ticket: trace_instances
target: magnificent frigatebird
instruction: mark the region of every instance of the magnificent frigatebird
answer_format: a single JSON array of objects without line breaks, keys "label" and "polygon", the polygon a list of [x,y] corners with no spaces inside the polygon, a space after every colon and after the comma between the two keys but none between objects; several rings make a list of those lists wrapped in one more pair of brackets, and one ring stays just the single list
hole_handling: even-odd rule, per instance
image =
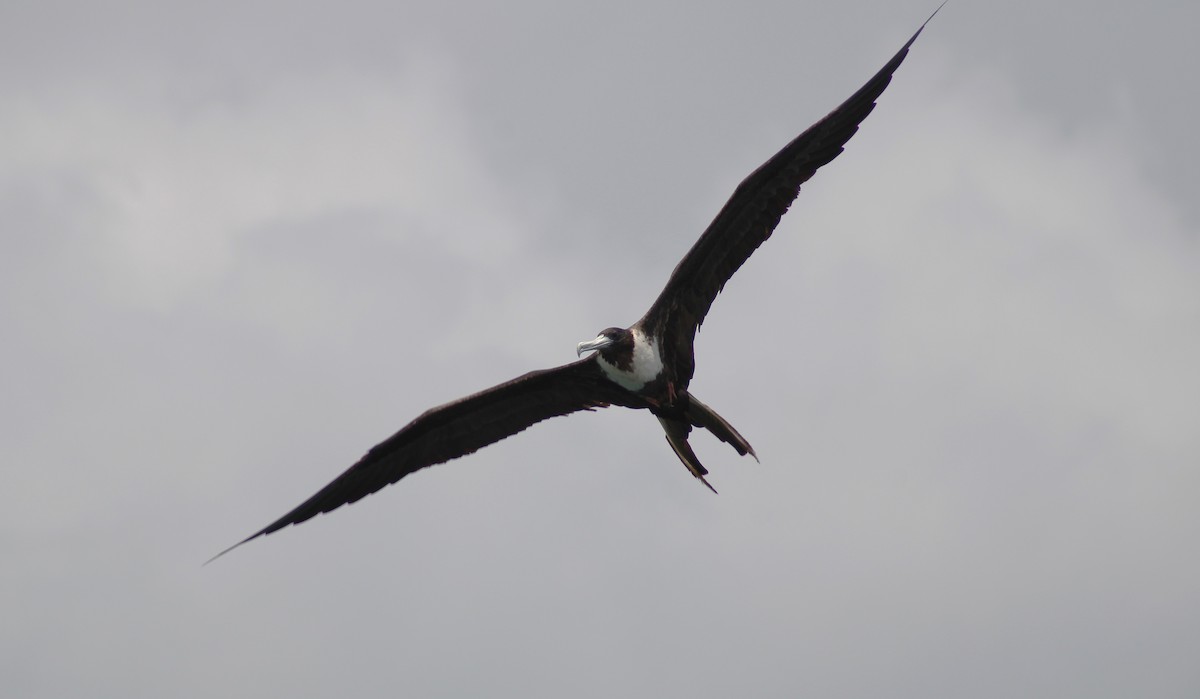
[{"label": "magnificent frigatebird", "polygon": [[687,390],[694,371],[693,340],[718,293],[749,256],[770,236],[804,184],[819,168],[836,158],[870,112],[926,24],[922,25],[884,67],[839,107],[798,136],[741,182],[723,208],[674,270],[663,290],[643,317],[628,328],[609,327],[594,339],[577,344],[577,355],[592,352],[587,358],[552,369],[536,371],[425,412],[382,443],[309,499],[269,525],[218,555],[261,536],[354,502],[422,468],[466,455],[552,417],[614,405],[648,410],[658,418],[675,453],[693,475],[716,493],[704,477],[708,473],[687,442],[692,428],[705,428],[740,454],[757,456],[747,440],[731,425]]}]

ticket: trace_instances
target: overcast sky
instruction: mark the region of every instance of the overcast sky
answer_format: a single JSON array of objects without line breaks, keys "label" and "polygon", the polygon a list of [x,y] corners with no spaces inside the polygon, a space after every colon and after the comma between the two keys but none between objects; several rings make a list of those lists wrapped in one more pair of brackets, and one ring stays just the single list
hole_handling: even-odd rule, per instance
[{"label": "overcast sky", "polygon": [[632,2],[58,3],[7,1],[0,5],[0,679],[7,697],[337,697],[1198,697],[1200,687],[1200,185],[1195,2],[951,2],[931,23],[846,152],[809,182],[773,237],[725,288],[698,338],[694,393],[731,421],[757,449],[761,465],[703,434],[692,439],[719,497],[689,476],[648,414],[616,409],[551,421],[460,461],[425,470],[353,506],[257,541],[203,568],[203,560],[286,512],[422,410],[530,370],[572,361],[576,342],[636,320],[742,177],[861,86],[935,9],[932,1]]}]

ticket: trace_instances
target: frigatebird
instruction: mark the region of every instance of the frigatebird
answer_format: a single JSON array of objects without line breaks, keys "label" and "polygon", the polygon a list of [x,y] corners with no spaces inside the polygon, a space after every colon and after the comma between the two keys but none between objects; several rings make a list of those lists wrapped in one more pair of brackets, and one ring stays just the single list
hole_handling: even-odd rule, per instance
[{"label": "frigatebird", "polygon": [[610,327],[576,347],[578,357],[590,352],[589,357],[555,368],[537,371],[428,410],[378,445],[320,491],[272,523],[213,558],[254,539],[357,501],[420,469],[465,456],[549,418],[611,406],[647,410],[657,417],[675,454],[695,477],[716,493],[705,477],[708,472],[687,442],[692,428],[704,428],[743,455],[757,456],[748,441],[724,419],[687,390],[695,370],[693,344],[698,329],[723,286],[758,247],[769,238],[804,184],[819,168],[836,158],[867,116],[934,12],[901,48],[866,84],[828,115],[803,132],[743,180],[702,235],[675,268],[661,293],[642,318],[628,328]]}]

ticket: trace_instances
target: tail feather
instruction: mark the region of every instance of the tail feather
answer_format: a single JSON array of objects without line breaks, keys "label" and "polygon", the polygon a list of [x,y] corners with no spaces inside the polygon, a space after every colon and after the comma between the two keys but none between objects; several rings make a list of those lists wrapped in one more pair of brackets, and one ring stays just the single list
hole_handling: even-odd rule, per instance
[{"label": "tail feather", "polygon": [[667,440],[678,457],[688,470],[707,487],[715,493],[717,492],[704,477],[709,472],[700,462],[687,440],[691,430],[692,426],[685,422],[659,416],[659,420],[665,431]]},{"label": "tail feather", "polygon": [[725,420],[706,405],[693,396],[689,394],[685,416],[694,426],[706,428],[719,439],[735,448],[740,455],[751,454],[758,462],[758,457],[749,443],[742,435]]}]

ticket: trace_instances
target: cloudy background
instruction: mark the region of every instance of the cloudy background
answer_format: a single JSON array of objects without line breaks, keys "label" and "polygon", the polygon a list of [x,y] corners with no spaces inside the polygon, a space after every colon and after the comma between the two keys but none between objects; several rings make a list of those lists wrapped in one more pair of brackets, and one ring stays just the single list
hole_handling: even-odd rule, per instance
[{"label": "cloudy background", "polygon": [[951,2],[927,29],[848,151],[809,183],[773,238],[726,287],[699,338],[695,393],[735,424],[758,449],[760,465],[703,434],[694,440],[719,498],[687,476],[647,414],[609,410],[550,422],[463,460],[422,472],[354,506],[251,544],[203,568],[203,560],[291,508],[420,411],[522,372],[572,360],[575,342],[639,318],[681,256],[744,175],[866,81],[934,8],[929,1],[637,3],[63,3],[6,1],[0,7],[0,680],[10,697],[623,697],[1194,697],[1200,694],[1200,179],[1194,36],[1200,5],[1178,2]]}]

